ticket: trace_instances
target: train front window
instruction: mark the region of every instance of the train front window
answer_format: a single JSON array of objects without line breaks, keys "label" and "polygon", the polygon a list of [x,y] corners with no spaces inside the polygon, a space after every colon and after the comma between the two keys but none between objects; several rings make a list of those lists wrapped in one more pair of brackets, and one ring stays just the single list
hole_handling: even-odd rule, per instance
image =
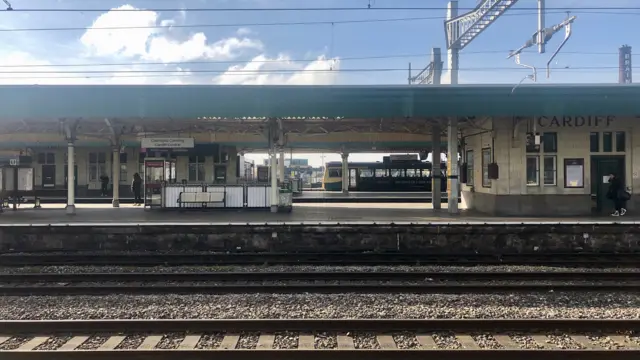
[{"label": "train front window", "polygon": [[422,169],[422,177],[427,177],[427,178],[431,177],[431,170],[427,169]]},{"label": "train front window", "polygon": [[329,172],[329,177],[342,177],[342,173],[341,175],[342,170],[340,169],[331,169],[330,167]]}]

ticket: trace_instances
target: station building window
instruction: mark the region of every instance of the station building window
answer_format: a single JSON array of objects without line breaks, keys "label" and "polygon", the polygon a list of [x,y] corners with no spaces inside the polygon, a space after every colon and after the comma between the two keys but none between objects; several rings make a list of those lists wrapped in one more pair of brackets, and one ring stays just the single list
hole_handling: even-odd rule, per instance
[{"label": "station building window", "polygon": [[590,151],[593,152],[599,152],[600,150],[600,133],[598,132],[591,132],[590,135]]},{"label": "station building window", "polygon": [[126,153],[122,153],[118,156],[120,156],[120,176],[119,178],[121,183],[126,183],[127,181],[127,175],[128,171],[127,166],[127,155]]},{"label": "station building window", "polygon": [[99,181],[100,177],[107,174],[106,167],[106,156],[104,152],[89,152],[89,162],[88,177],[90,182],[95,182]]},{"label": "station building window", "polygon": [[603,140],[603,144],[602,148],[603,152],[612,152],[613,150],[613,136],[612,132],[603,132],[603,137],[602,135]]},{"label": "station building window", "polygon": [[543,146],[543,152],[546,153],[556,153],[557,151],[557,133],[553,132],[547,132],[543,133],[541,141]]},{"label": "station building window", "polygon": [[473,150],[467,150],[466,153],[465,157],[467,166],[467,172],[466,176],[467,180],[467,184],[473,185],[474,184],[474,180],[473,176],[474,172],[474,154]]},{"label": "station building window", "polygon": [[[590,132],[590,150],[592,153],[605,152],[603,153],[618,152],[626,152],[626,133],[623,131],[619,131],[613,132],[607,131],[602,133],[602,137],[600,132]],[[602,143],[600,143],[600,139],[602,139]]]},{"label": "station building window", "polygon": [[205,181],[205,157],[201,156],[189,156],[188,173],[188,182],[200,182]]},{"label": "station building window", "polygon": [[[541,146],[527,146],[527,153],[541,153],[541,155],[527,155],[526,160],[526,180],[528,186],[540,186],[540,176],[541,164],[542,166],[542,184],[546,186],[557,186],[557,153],[558,149],[557,132],[546,132],[541,135]],[[542,164],[540,163],[542,158]]]},{"label": "station building window", "polygon": [[[39,164],[48,165],[55,165],[55,153],[51,152],[45,152],[41,153],[38,153],[38,162]],[[65,160],[66,162],[66,158],[65,156]]]},{"label": "station building window", "polygon": [[557,181],[557,157],[552,155],[545,155],[543,159],[544,159],[543,168],[544,173],[543,176],[543,184],[549,186],[555,186]]},{"label": "station building window", "polygon": [[526,180],[528,186],[538,186],[539,184],[539,156],[528,155],[526,158]]},{"label": "station building window", "polygon": [[626,139],[625,132],[619,131],[615,133],[615,144],[616,152],[625,152],[626,146]]},{"label": "station building window", "polygon": [[489,171],[488,169],[491,162],[491,149],[489,148],[486,148],[482,149],[482,186],[485,187],[491,187],[491,181],[489,178]]}]

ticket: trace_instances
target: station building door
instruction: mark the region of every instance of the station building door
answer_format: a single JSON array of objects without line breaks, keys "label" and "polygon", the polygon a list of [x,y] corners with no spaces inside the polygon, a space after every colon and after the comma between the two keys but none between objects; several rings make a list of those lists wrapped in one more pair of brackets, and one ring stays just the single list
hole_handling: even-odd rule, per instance
[{"label": "station building door", "polygon": [[606,197],[609,186],[608,179],[609,174],[614,173],[622,181],[623,187],[626,186],[625,181],[625,155],[591,155],[591,189],[592,199],[595,194],[595,212],[604,214],[613,212],[614,206],[612,201]]},{"label": "station building door", "polygon": [[56,161],[54,152],[42,152],[38,154],[38,162],[41,166],[41,184],[42,188],[46,189],[50,189],[55,188],[56,182]]}]

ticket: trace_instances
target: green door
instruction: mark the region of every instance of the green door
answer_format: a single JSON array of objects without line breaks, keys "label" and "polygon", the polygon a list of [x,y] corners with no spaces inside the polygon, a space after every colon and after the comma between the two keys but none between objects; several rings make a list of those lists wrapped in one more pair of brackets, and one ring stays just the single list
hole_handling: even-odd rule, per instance
[{"label": "green door", "polygon": [[592,156],[591,161],[591,182],[592,194],[594,194],[596,198],[596,212],[603,214],[607,214],[613,212],[614,208],[612,200],[606,198],[609,186],[608,179],[609,174],[613,173],[621,179],[623,186],[625,186],[625,160],[624,156]]}]

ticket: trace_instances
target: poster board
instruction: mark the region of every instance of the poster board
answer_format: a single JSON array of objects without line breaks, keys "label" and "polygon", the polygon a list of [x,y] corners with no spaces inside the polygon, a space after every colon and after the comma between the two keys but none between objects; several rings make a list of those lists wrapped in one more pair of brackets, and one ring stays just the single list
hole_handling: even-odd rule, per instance
[{"label": "poster board", "polygon": [[584,159],[580,158],[574,158],[572,159],[564,159],[564,174],[565,188],[584,188]]}]

